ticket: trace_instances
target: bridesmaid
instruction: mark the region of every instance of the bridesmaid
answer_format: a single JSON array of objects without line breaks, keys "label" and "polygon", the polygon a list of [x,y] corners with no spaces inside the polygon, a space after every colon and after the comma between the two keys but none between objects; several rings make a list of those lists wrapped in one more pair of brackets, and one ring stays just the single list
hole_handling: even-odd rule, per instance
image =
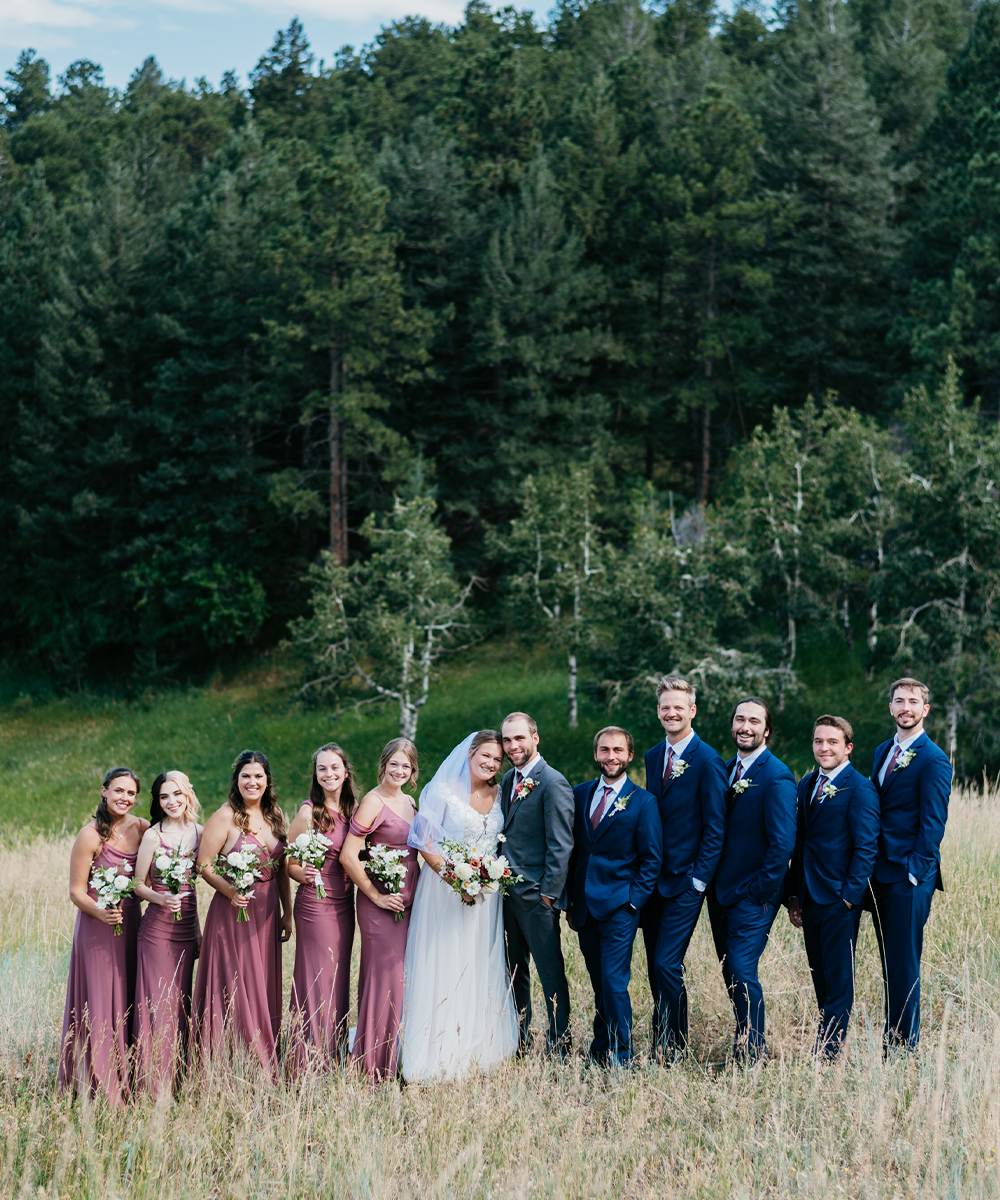
[{"label": "bridesmaid", "polygon": [[177,895],[168,890],[156,862],[173,848],[188,852],[194,862],[203,828],[197,822],[199,802],[187,775],[174,769],[158,776],[151,789],[151,824],[143,838],[136,865],[137,895],[148,902],[139,930],[135,1014],[136,1086],[149,1088],[155,1099],[162,1091],[171,1094],[185,1056],[190,1018],[193,969],[200,939],[193,869]]},{"label": "bridesmaid", "polygon": [[[361,937],[361,954],[358,1005],[358,1023],[351,1058],[375,1082],[396,1077],[398,1066],[398,1036],[403,994],[404,959],[411,906],[418,876],[417,852],[406,845],[415,810],[413,802],[402,790],[405,784],[416,784],[418,773],[417,749],[411,740],[399,738],[387,743],[380,758],[377,787],[363,798],[350,824],[350,831],[341,850],[341,860],[358,889],[357,914]],[[406,876],[399,895],[387,895],[384,885],[371,880],[360,857],[367,844],[405,850]],[[404,913],[403,920],[394,920],[399,911]]]},{"label": "bridesmaid", "polygon": [[[204,1057],[244,1044],[258,1058],[268,1075],[276,1079],[282,1000],[282,943],[290,938],[292,925],[289,884],[284,862],[285,818],[275,798],[268,760],[260,751],[243,751],[234,763],[227,802],[206,822],[197,859],[202,878],[216,891],[207,914],[193,999],[193,1020]],[[258,849],[272,865],[265,868],[251,898],[239,894],[233,886],[211,869],[217,854],[246,846]],[[249,914],[246,922],[237,921],[240,908]]]},{"label": "bridesmaid", "polygon": [[[339,1054],[347,1032],[351,962],[355,928],[354,887],[338,859],[357,803],[352,768],[345,752],[336,744],[326,744],[313,754],[310,796],[297,813],[289,831],[289,845],[301,834],[314,829],[332,842],[321,870],[288,860],[288,875],[299,883],[294,905],[295,955],[290,1007],[293,1025],[300,1030],[295,1049],[295,1066],[301,1070],[308,1057],[306,1046],[314,1047],[328,1061]],[[326,896],[318,900],[316,892],[317,875],[321,880]]]},{"label": "bridesmaid", "polygon": [[[140,901],[127,896],[116,909],[98,909],[96,894],[89,884],[92,865],[117,866],[124,875],[133,875],[139,846],[149,822],[132,814],[140,784],[137,776],[127,767],[115,767],[105,774],[95,818],[82,829],[73,846],[70,865],[70,899],[78,910],[73,936],[58,1079],[60,1087],[93,1096],[101,1091],[112,1105],[121,1106],[130,1094],[128,1062],[136,972],[136,943],[140,917]],[[123,931],[116,936],[112,930],[120,923]]]}]

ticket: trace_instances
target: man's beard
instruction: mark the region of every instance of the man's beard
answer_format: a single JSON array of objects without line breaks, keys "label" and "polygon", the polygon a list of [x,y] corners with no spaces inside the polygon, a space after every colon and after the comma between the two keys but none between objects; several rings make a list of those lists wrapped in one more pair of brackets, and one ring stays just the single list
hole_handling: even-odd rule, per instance
[{"label": "man's beard", "polygon": [[894,718],[895,722],[899,728],[909,728],[918,723],[919,723],[919,716],[911,714],[905,714],[901,716]]},{"label": "man's beard", "polygon": [[746,746],[741,745],[736,734],[732,735],[734,743],[739,751],[746,753],[751,753],[760,747],[765,742],[765,734],[762,732],[756,736],[756,740],[751,744]]},{"label": "man's beard", "polygon": [[607,767],[601,768],[605,779],[612,781],[614,781],[618,779],[626,773],[628,764],[621,764],[614,770],[613,774]]},{"label": "man's beard", "polygon": [[528,750],[518,750],[507,754],[507,758],[517,770],[528,763],[532,756],[532,751]]}]

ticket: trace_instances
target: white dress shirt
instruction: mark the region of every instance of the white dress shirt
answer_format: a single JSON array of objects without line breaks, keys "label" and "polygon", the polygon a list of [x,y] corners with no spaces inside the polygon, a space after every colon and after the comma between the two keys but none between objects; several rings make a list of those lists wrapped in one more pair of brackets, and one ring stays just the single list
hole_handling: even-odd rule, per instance
[{"label": "white dress shirt", "polygon": [[753,764],[768,748],[765,742],[762,745],[745,757],[738,754],[737,759],[733,766],[729,779],[730,786],[734,783],[737,768],[739,764],[742,764],[742,775],[745,776]]},{"label": "white dress shirt", "polygon": [[673,752],[675,763],[678,758],[683,758],[685,752],[695,736],[695,731],[692,729],[686,736],[675,744],[671,745],[668,738],[665,742],[664,767],[664,775],[666,778],[666,765],[671,749]]},{"label": "white dress shirt", "polygon": [[[613,789],[608,802],[608,810],[614,804],[628,779],[626,771],[616,781],[610,781],[602,776],[596,788],[589,807],[588,815],[592,819],[599,806],[604,795],[605,787],[609,786]],[[607,808],[604,815],[607,816]]]},{"label": "white dress shirt", "polygon": [[[819,768],[820,777],[824,775],[827,783],[831,782],[844,770],[850,765],[850,759],[848,758],[839,766],[827,772],[822,768]],[[810,803],[815,793],[819,778],[818,776],[816,782],[810,795]],[[821,806],[825,798],[821,794],[818,799],[818,802]]]}]

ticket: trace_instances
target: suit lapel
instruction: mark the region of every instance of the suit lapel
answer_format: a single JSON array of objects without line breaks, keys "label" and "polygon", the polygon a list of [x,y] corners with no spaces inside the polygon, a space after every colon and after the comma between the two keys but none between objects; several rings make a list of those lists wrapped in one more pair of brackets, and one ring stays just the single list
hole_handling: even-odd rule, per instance
[{"label": "suit lapel", "polygon": [[540,775],[545,766],[545,760],[541,756],[526,778],[538,779],[538,784],[528,795],[515,802],[513,796],[514,782],[516,778],[516,771],[511,770],[510,783],[508,794],[507,809],[504,826],[505,830],[514,818],[517,812],[537,789],[542,786]]},{"label": "suit lapel", "polygon": [[[681,758],[686,763],[690,765],[695,755],[700,744],[700,737],[695,733],[684,754]],[[661,744],[663,748],[663,754],[660,763],[661,780],[664,771],[667,755],[667,747],[666,742]],[[674,779],[673,775],[670,779],[662,780],[662,788],[661,795],[666,793]],[[677,760],[675,756],[675,765]]]},{"label": "suit lapel", "polygon": [[627,778],[625,783],[616,797],[609,806],[596,830],[592,831],[592,841],[596,842],[609,828],[618,814],[617,804],[627,799],[636,788],[635,784]]}]

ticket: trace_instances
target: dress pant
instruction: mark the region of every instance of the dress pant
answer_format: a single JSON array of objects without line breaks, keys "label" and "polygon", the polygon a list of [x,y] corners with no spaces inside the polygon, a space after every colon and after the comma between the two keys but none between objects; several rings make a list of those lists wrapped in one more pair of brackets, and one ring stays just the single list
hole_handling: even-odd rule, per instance
[{"label": "dress pant", "polygon": [[849,910],[842,899],[833,904],[818,904],[806,895],[802,903],[802,914],[804,942],[820,1014],[820,1023],[814,1052],[833,1060],[839,1052],[847,1030],[854,998],[855,951],[862,910],[857,905]]},{"label": "dress pant", "polygon": [[704,894],[689,886],[675,896],[665,898],[657,892],[644,907],[642,921],[653,1006],[652,1039],[654,1050],[659,1048],[668,1055],[685,1050],[688,1037],[688,1006],[684,972],[684,959],[701,911]]},{"label": "dress pant", "polygon": [[734,1039],[734,1057],[752,1062],[766,1054],[764,998],[758,975],[759,960],[766,946],[777,909],[772,903],[761,904],[747,896],[730,906],[721,906],[711,890],[708,899],[708,909],[716,951],[721,964],[725,983],[733,1006],[736,1023]]},{"label": "dress pant", "polygon": [[870,892],[873,922],[880,953],[886,1004],[885,1049],[897,1045],[915,1050],[919,1040],[920,1018],[920,967],[924,927],[929,916],[936,880],[933,874],[929,879],[914,885],[907,879],[887,885],[871,879]]},{"label": "dress pant", "polygon": [[591,1057],[602,1064],[629,1063],[633,1056],[632,1033],[632,1008],[628,989],[630,981],[632,952],[639,921],[639,913],[626,905],[613,912],[607,920],[599,921],[589,914],[585,924],[577,930],[581,951],[593,986],[595,1005],[594,1034],[590,1049]]},{"label": "dress pant", "polygon": [[569,993],[561,947],[559,910],[546,904],[536,892],[524,897],[510,893],[503,899],[503,916],[507,961],[512,983],[512,992],[519,1019],[519,1040],[522,1051],[528,1048],[531,1013],[529,958],[533,959],[544,995],[548,1019],[547,1047],[562,1050],[569,1047]]}]

